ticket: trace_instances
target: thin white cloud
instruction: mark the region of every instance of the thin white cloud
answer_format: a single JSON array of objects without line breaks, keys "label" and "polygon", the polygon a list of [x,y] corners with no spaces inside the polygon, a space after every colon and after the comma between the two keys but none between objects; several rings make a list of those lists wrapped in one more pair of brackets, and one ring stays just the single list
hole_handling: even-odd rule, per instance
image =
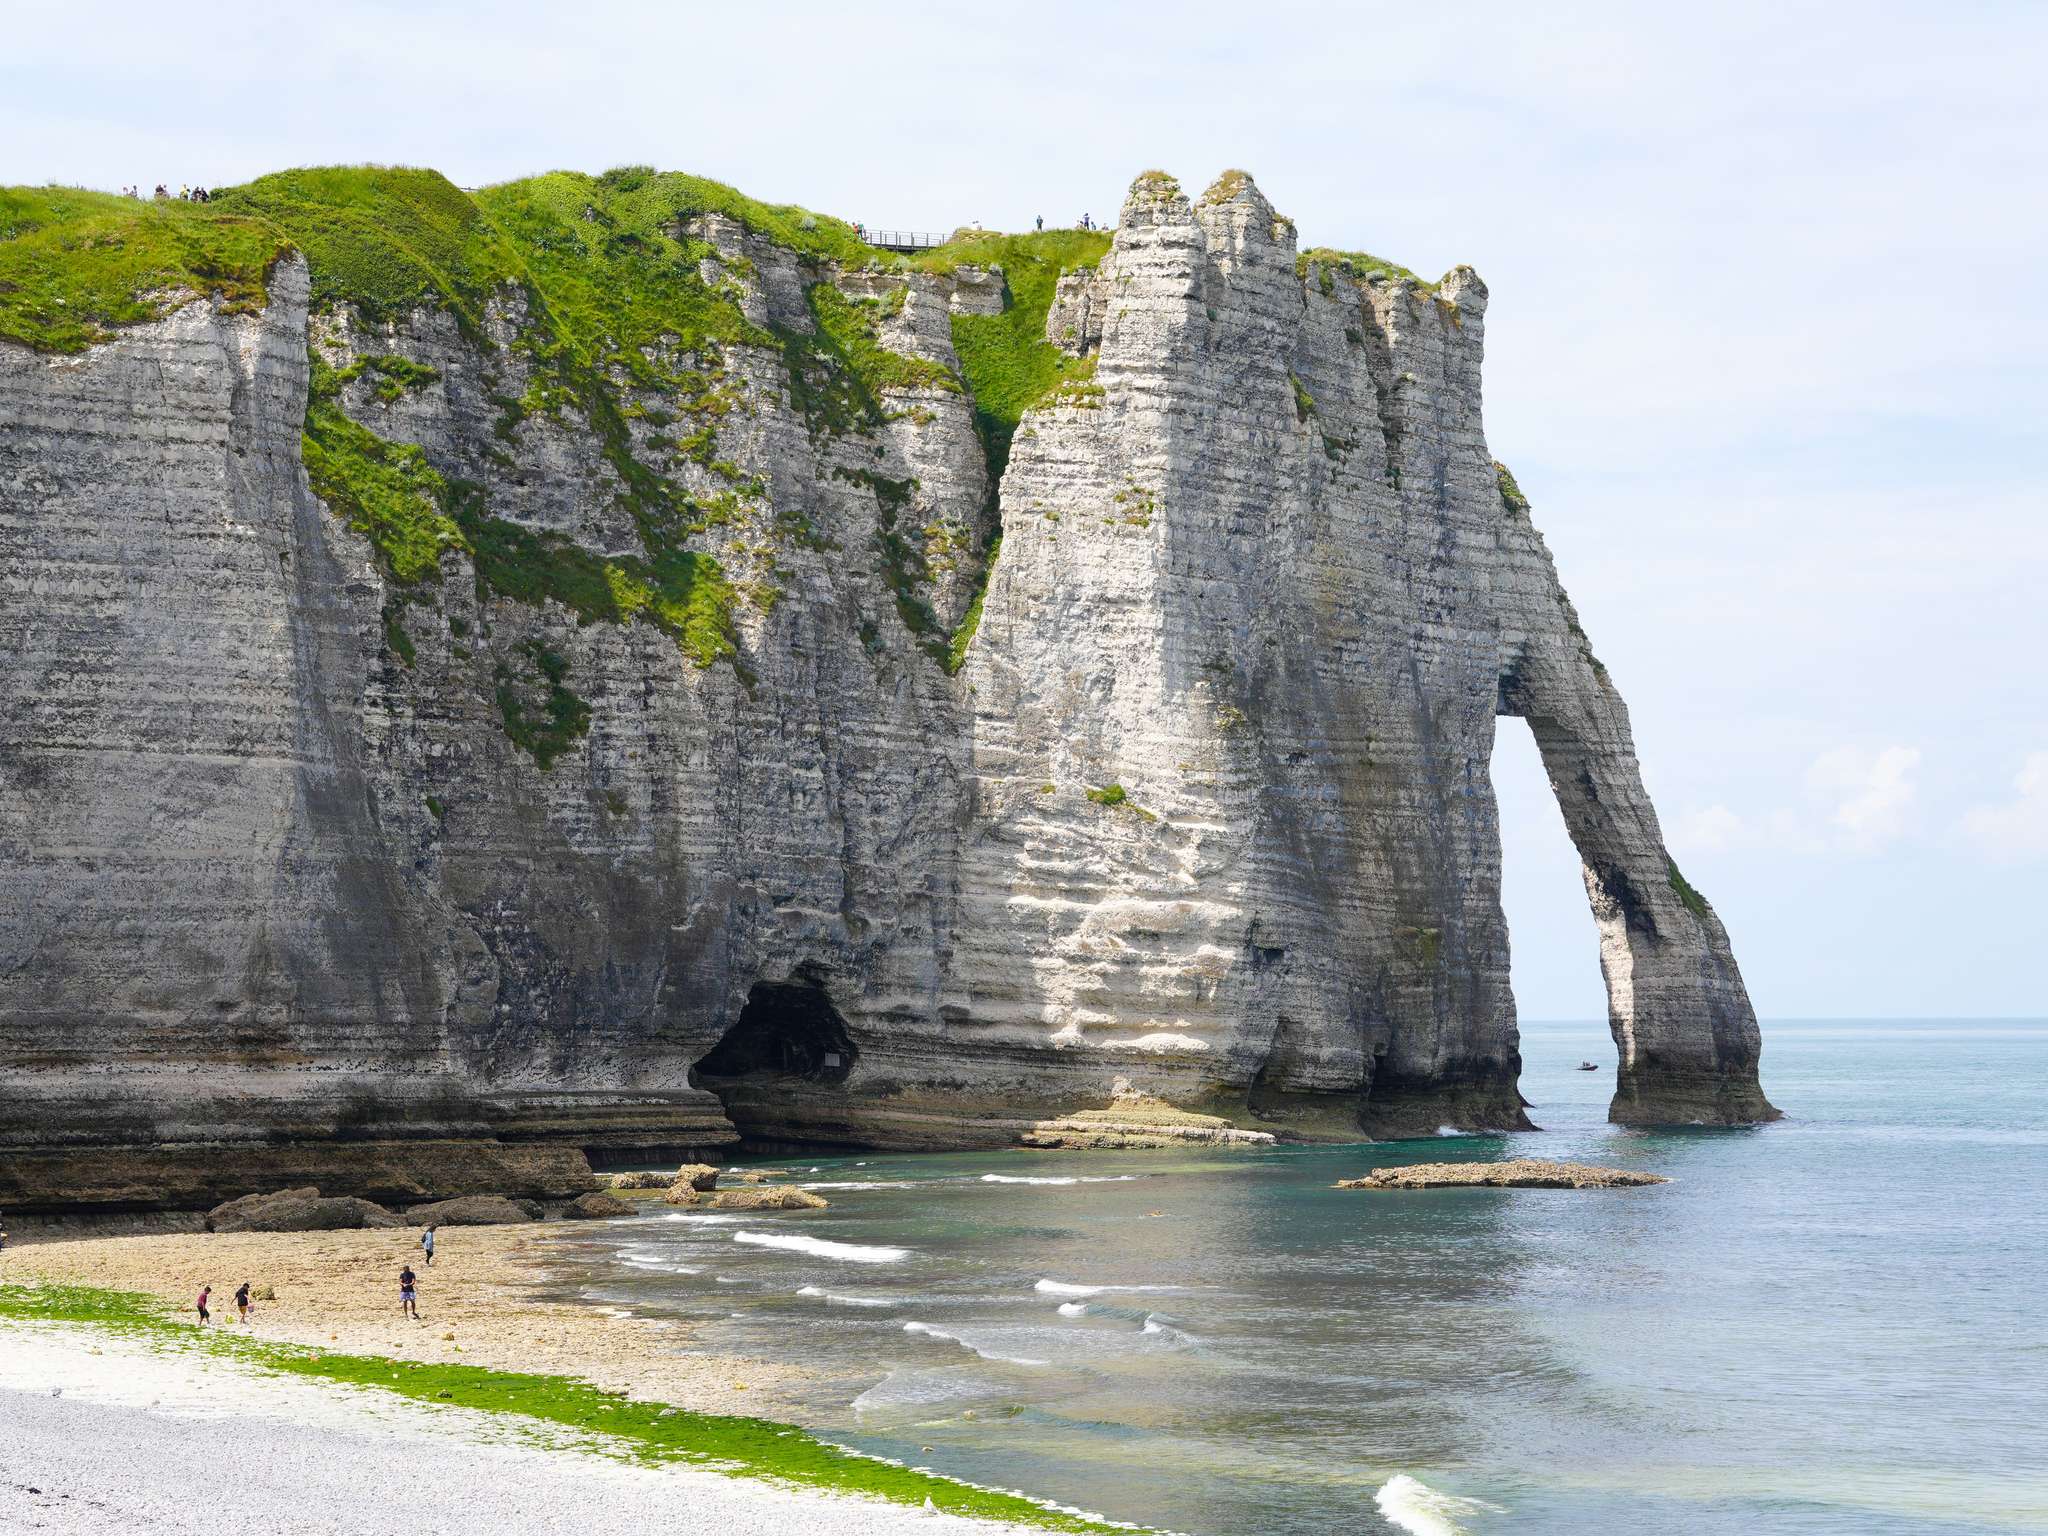
[{"label": "thin white cloud", "polygon": [[2048,750],[2029,753],[2014,780],[2015,799],[2002,803],[1981,805],[1971,809],[1962,820],[1962,830],[1967,840],[1998,862],[2019,862],[2048,856]]},{"label": "thin white cloud", "polygon": [[1922,758],[1919,749],[1899,744],[1875,750],[1847,745],[1823,754],[1808,769],[1807,788],[1829,808],[1828,822],[1851,848],[1868,853],[1895,840],[1904,829],[1907,815],[1917,793],[1911,776]]}]

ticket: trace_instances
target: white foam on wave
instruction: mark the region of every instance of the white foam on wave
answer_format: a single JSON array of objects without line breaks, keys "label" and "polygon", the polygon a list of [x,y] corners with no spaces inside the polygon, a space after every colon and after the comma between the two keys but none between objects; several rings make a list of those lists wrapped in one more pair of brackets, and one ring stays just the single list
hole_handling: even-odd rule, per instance
[{"label": "white foam on wave", "polygon": [[1137,1175],[1099,1176],[1027,1176],[990,1173],[980,1176],[980,1181],[989,1183],[1027,1185],[1067,1185],[1135,1181]]},{"label": "white foam on wave", "polygon": [[805,1297],[821,1299],[828,1304],[870,1308],[889,1308],[898,1304],[890,1299],[857,1297],[827,1292],[818,1286],[808,1285],[800,1288],[796,1294]]},{"label": "white foam on wave", "polygon": [[1449,1125],[1440,1125],[1434,1134],[1439,1138],[1454,1137],[1463,1137],[1471,1133]]},{"label": "white foam on wave", "polygon": [[734,1224],[742,1222],[746,1219],[739,1216],[724,1214],[687,1212],[674,1212],[660,1219],[672,1222],[681,1222],[696,1225],[711,1225]]},{"label": "white foam on wave", "polygon": [[1375,1492],[1375,1502],[1380,1512],[1390,1523],[1414,1536],[1467,1536],[1463,1518],[1479,1512],[1503,1513],[1500,1507],[1479,1500],[1444,1494],[1403,1473],[1395,1475]]},{"label": "white foam on wave", "polygon": [[1162,1319],[1156,1314],[1148,1313],[1140,1331],[1141,1335],[1159,1338],[1168,1343],[1179,1346],[1191,1346],[1199,1342],[1195,1337],[1177,1326]]},{"label": "white foam on wave", "polygon": [[693,1275],[699,1273],[699,1269],[670,1261],[660,1249],[638,1248],[623,1248],[615,1255],[620,1263],[632,1268],[679,1275]]},{"label": "white foam on wave", "polygon": [[1086,1314],[1089,1309],[1086,1303],[1075,1301],[1060,1304],[1057,1309],[1059,1315],[1069,1317],[1078,1317]]},{"label": "white foam on wave", "polygon": [[915,1320],[904,1323],[903,1328],[906,1333],[922,1335],[943,1342],[950,1342],[968,1350],[980,1357],[994,1362],[1037,1367],[1049,1364],[1045,1360],[1002,1355],[981,1348],[958,1335]]},{"label": "white foam on wave", "polygon": [[867,1190],[914,1187],[915,1181],[903,1180],[879,1180],[875,1181],[807,1181],[797,1186],[806,1190]]},{"label": "white foam on wave", "polygon": [[1035,1283],[1034,1290],[1040,1294],[1080,1297],[1093,1296],[1109,1292],[1165,1292],[1180,1289],[1171,1286],[1119,1285],[1111,1284],[1089,1285],[1072,1283],[1043,1278]]},{"label": "white foam on wave", "polygon": [[909,1256],[910,1250],[894,1246],[852,1244],[816,1238],[800,1234],[750,1232],[744,1231],[733,1234],[734,1242],[806,1253],[814,1256],[863,1263],[886,1263],[899,1261]]}]

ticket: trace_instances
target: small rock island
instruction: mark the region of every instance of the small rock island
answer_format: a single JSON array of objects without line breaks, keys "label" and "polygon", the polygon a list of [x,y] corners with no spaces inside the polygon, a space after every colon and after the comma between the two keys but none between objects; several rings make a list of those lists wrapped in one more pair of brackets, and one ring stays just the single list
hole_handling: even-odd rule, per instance
[{"label": "small rock island", "polygon": [[1335,1187],[1349,1189],[1402,1190],[1465,1187],[1564,1189],[1632,1187],[1670,1182],[1663,1176],[1635,1171],[1537,1159],[1516,1159],[1496,1162],[1434,1163],[1374,1169],[1362,1178],[1339,1181]]}]

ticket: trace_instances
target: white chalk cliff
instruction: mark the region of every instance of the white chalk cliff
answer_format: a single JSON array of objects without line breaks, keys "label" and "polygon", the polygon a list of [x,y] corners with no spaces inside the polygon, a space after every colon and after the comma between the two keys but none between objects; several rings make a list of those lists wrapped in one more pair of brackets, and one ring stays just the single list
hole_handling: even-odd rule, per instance
[{"label": "white chalk cliff", "polygon": [[[617,372],[608,427],[574,405],[506,417],[506,400],[536,397],[526,298],[507,289],[477,327],[430,303],[377,319],[316,301],[307,258],[285,253],[254,312],[197,296],[74,354],[0,342],[0,1204],[191,1203],[277,1181],[372,1193],[574,1189],[584,1158],[759,1139],[925,1147],[1153,1136],[1393,1136],[1525,1125],[1490,763],[1497,715],[1528,719],[1585,867],[1618,1051],[1617,1122],[1726,1124],[1766,1119],[1756,1022],[1722,924],[1671,863],[1639,775],[1626,707],[1580,627],[1518,488],[1489,454],[1480,413],[1487,288],[1468,267],[1434,285],[1297,250],[1296,230],[1237,172],[1196,198],[1155,172],[1134,184],[1105,255],[1060,277],[1044,339],[1085,366],[1022,416],[1006,458],[987,455],[951,325],[1011,303],[999,269],[850,269],[792,252],[743,219],[703,213],[676,232],[704,248],[702,274],[784,348],[741,339],[692,360],[722,391],[713,461]],[[335,406],[512,528],[597,560],[633,560],[649,538],[618,453],[698,502],[741,491],[681,537],[733,585],[730,654],[691,656],[671,634],[473,580],[473,550],[450,544],[433,579],[402,592],[386,555],[313,490],[303,438],[316,362],[337,378]],[[896,368],[866,418],[822,423],[800,370],[822,283],[862,307]]]}]

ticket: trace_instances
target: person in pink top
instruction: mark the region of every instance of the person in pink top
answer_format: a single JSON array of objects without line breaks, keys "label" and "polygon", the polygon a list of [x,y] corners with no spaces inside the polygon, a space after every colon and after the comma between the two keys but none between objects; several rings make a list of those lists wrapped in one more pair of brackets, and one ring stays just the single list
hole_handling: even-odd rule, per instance
[{"label": "person in pink top", "polygon": [[196,1309],[200,1324],[205,1326],[210,1320],[210,1313],[208,1307],[211,1288],[209,1283],[199,1292],[196,1303]]}]

